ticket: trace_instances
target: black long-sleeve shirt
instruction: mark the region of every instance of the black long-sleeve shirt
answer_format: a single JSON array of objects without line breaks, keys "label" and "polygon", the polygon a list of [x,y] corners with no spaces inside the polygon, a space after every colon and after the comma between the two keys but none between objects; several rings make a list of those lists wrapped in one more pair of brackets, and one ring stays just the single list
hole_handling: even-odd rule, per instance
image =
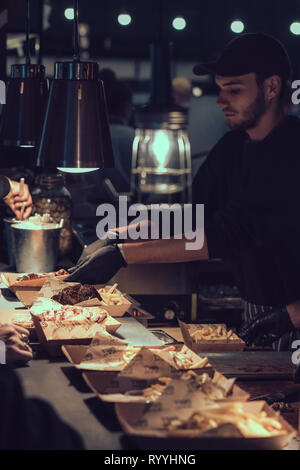
[{"label": "black long-sleeve shirt", "polygon": [[10,187],[8,179],[4,176],[1,176],[0,174],[0,200],[4,198],[9,192],[10,191]]},{"label": "black long-sleeve shirt", "polygon": [[83,444],[81,439],[77,433],[68,425],[60,419],[49,404],[44,401],[37,399],[28,399],[24,397],[21,385],[16,373],[5,364],[0,367],[0,450],[79,450],[83,449]]},{"label": "black long-sleeve shirt", "polygon": [[205,229],[210,257],[226,259],[231,265],[242,296],[247,301],[262,305],[283,306],[300,299],[300,221],[299,217],[300,201],[300,153],[299,149],[300,121],[297,117],[287,116],[281,125],[274,129],[264,140],[257,142],[250,141],[247,134],[242,131],[230,131],[214,147],[195,178],[193,186],[193,203],[205,203]]}]

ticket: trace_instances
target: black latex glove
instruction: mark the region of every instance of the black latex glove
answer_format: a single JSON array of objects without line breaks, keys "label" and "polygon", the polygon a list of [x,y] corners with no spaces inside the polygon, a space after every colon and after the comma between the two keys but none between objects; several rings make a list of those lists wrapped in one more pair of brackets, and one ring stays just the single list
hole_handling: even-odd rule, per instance
[{"label": "black latex glove", "polygon": [[118,240],[109,238],[107,238],[103,240],[99,239],[85,247],[82,252],[81,255],[76,264],[77,266],[88,259],[92,255],[99,251],[102,248],[106,246],[113,245],[120,242]]},{"label": "black latex glove", "polygon": [[78,282],[91,284],[100,283],[100,284],[105,283],[111,279],[121,267],[125,267],[127,265],[117,245],[109,245],[99,249],[67,271],[71,274],[64,280],[67,282]]},{"label": "black latex glove", "polygon": [[263,316],[259,315],[255,316],[252,320],[246,323],[238,332],[239,337],[244,340],[247,345],[255,344],[257,346],[266,346],[271,344],[286,333],[294,329],[294,327],[287,312],[285,311],[275,310]]}]

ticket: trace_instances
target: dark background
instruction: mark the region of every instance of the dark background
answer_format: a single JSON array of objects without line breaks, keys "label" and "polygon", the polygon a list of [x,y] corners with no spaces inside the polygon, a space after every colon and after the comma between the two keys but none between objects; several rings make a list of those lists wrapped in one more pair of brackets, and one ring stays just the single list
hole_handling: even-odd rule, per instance
[{"label": "dark background", "polygon": [[[300,20],[300,0],[211,0],[207,1],[191,0],[164,0],[163,26],[166,35],[174,44],[174,58],[182,60],[189,59],[205,59],[216,55],[226,42],[236,36],[230,29],[231,22],[235,19],[241,19],[245,25],[245,32],[260,31],[274,35],[284,43],[292,59],[294,68],[298,69],[300,36],[292,35],[289,29],[290,23]],[[90,55],[107,57],[148,58],[148,44],[155,36],[157,25],[158,0],[81,0],[79,4],[80,8],[80,22],[90,24]],[[64,9],[73,5],[71,0],[53,0],[44,2],[52,7],[49,19],[50,26],[43,34],[41,53],[45,55],[66,56],[70,55],[72,50],[72,22],[65,19]],[[25,0],[8,0],[9,19],[8,32],[24,32],[24,14],[22,10]],[[42,5],[41,0],[31,0],[32,10],[32,32],[41,33]],[[172,26],[172,18],[180,14],[187,20],[187,27],[182,31],[175,31]],[[125,9],[132,17],[132,23],[126,27],[120,26],[117,21],[118,14]]]}]

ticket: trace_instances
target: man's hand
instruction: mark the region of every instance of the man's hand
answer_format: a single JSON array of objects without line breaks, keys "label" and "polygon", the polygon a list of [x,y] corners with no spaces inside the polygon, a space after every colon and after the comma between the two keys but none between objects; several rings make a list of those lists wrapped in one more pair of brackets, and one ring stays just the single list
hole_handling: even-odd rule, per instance
[{"label": "man's hand", "polygon": [[109,245],[101,248],[84,257],[73,267],[67,271],[71,274],[63,281],[68,282],[77,282],[93,284],[94,283],[105,283],[113,277],[121,267],[128,266],[122,255],[117,245]]},{"label": "man's hand", "polygon": [[245,341],[248,346],[253,344],[257,346],[265,346],[270,345],[286,333],[293,330],[294,328],[287,311],[275,310],[265,315],[257,315],[250,321],[245,324],[238,332],[238,336]]},{"label": "man's hand", "polygon": [[[105,247],[111,245],[118,243],[125,243],[123,242],[129,243],[133,240],[128,239],[128,226],[124,226],[120,227],[117,227],[108,231],[107,234],[107,238],[103,239],[99,239],[92,243],[86,246],[83,250],[80,257],[75,265],[77,266],[81,265],[83,262],[88,260],[92,255],[96,255],[96,252]],[[134,226],[137,230],[141,227],[141,223],[139,223]],[[149,225],[147,221],[147,226]]]},{"label": "man's hand", "polygon": [[15,181],[11,181],[13,186],[13,190],[12,194],[10,198],[3,201],[11,208],[15,215],[18,220],[25,219],[29,217],[32,211],[32,198],[27,184],[21,185],[21,183]]},{"label": "man's hand", "polygon": [[[187,239],[172,239],[154,240],[148,240],[122,244],[122,251],[124,258],[116,244],[108,244],[112,240],[100,240],[95,242],[84,249],[80,258],[76,265],[68,270],[71,275],[64,281],[69,282],[104,283],[111,279],[122,266],[133,264],[168,263],[196,261],[208,258],[208,251],[206,237],[202,249],[186,250],[186,243],[192,241]],[[114,229],[119,231],[120,229]]]},{"label": "man's hand", "polygon": [[18,361],[27,362],[32,359],[32,351],[28,344],[28,339],[29,331],[21,327],[8,324],[4,325],[0,326],[0,340],[4,342],[6,347],[6,359],[7,363]]}]

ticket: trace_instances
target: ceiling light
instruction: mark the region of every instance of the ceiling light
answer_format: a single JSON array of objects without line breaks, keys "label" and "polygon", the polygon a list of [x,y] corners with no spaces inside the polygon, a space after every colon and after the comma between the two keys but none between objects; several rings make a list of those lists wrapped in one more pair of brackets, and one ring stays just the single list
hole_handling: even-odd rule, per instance
[{"label": "ceiling light", "polygon": [[233,32],[237,34],[242,33],[244,30],[244,24],[243,22],[239,20],[236,20],[231,23],[230,27],[232,31]]},{"label": "ceiling light", "polygon": [[72,8],[67,8],[66,10],[65,8],[64,14],[65,18],[69,20],[74,20],[74,9]]},{"label": "ceiling light", "polygon": [[122,13],[118,15],[118,23],[122,26],[127,26],[131,23],[132,19],[130,15],[127,13]]},{"label": "ceiling light", "polygon": [[173,28],[179,31],[185,29],[186,25],[186,20],[182,17],[176,17],[175,19],[174,17],[172,24]]}]

